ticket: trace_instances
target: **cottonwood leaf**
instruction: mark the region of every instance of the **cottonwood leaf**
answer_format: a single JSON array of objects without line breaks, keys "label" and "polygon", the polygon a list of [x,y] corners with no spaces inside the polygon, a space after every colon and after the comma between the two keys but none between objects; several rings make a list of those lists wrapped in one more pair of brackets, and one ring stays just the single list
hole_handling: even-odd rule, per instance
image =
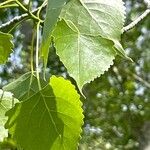
[{"label": "cottonwood leaf", "polygon": [[41,48],[41,56],[43,57],[44,61],[44,65],[46,68],[48,56],[50,43],[51,43],[51,33],[54,28],[54,27],[56,24],[61,11],[61,10],[65,4],[69,1],[71,0],[48,0],[48,6],[46,12],[47,12],[46,14],[46,18],[44,23],[43,36]]},{"label": "cottonwood leaf", "polygon": [[0,32],[0,64],[5,64],[9,56],[12,51],[13,45],[11,41],[12,39],[12,35]]},{"label": "cottonwood leaf", "polygon": [[[19,100],[20,101],[21,101],[25,100],[39,91],[38,82],[38,81],[35,75],[29,72],[23,75],[19,78],[13,82],[3,87],[4,92],[5,91],[8,91],[14,94],[12,95]],[[41,86],[44,87],[48,84],[47,83],[41,79],[40,80]]]},{"label": "cottonwood leaf", "polygon": [[73,0],[67,3],[67,5],[63,7],[60,17],[61,18],[72,21],[74,24],[82,34],[90,35],[94,36],[95,35],[99,35],[105,38],[107,38],[113,41],[119,56],[120,55],[128,58],[125,53],[124,50],[119,42],[120,40],[121,35],[125,20],[125,8],[124,4],[122,0]]},{"label": "cottonwood leaf", "polygon": [[70,75],[71,76],[75,79],[80,90],[81,92],[82,87],[84,84],[93,80],[97,77],[104,73],[113,63],[113,59],[115,58],[116,53],[114,48],[113,47],[113,42],[100,36],[97,36],[87,35],[83,33],[80,33],[76,27],[72,22],[67,22],[67,23],[63,20],[59,22],[58,22],[57,26],[54,31],[53,34],[55,38],[54,40],[56,45],[55,46],[57,50],[57,53],[62,61],[66,67]]},{"label": "cottonwood leaf", "polygon": [[5,137],[8,137],[8,130],[4,128],[4,126],[8,118],[8,117],[5,116],[5,114],[8,110],[12,108],[13,103],[15,103],[18,101],[15,99],[13,99],[12,94],[9,92],[5,92],[1,90],[0,91],[0,142],[2,142]]},{"label": "cottonwood leaf", "polygon": [[74,86],[68,81],[62,78],[63,77],[58,78],[54,76],[50,79],[50,84],[40,91],[25,101],[23,101],[19,104],[15,104],[17,105],[7,113],[9,118],[6,126],[9,130],[12,136],[23,149],[28,150],[77,150],[78,142],[81,131],[81,127],[83,123],[83,117],[81,105],[80,98],[76,91]]}]

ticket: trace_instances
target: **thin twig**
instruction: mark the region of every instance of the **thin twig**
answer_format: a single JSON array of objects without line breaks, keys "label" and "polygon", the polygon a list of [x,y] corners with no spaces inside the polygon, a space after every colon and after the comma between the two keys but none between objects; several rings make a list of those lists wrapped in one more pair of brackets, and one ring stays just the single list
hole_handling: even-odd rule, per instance
[{"label": "thin twig", "polygon": [[24,6],[19,0],[14,1],[20,6],[20,9],[21,7],[23,11],[28,13],[28,11]]},{"label": "thin twig", "polygon": [[150,0],[147,2],[147,8],[142,15],[141,15],[135,20],[128,25],[123,28],[123,32],[127,32],[129,30],[133,28],[138,24],[145,18],[150,14]]},{"label": "thin twig", "polygon": [[137,75],[136,74],[132,74],[135,79],[142,83],[148,88],[150,88],[150,83],[148,83],[148,82]]},{"label": "thin twig", "polygon": [[[7,22],[2,24],[0,27],[0,29],[2,29],[12,25],[13,24],[19,22],[24,19],[29,17],[29,14],[27,13],[25,13],[19,16],[14,17],[13,19]],[[33,14],[37,13],[40,8],[39,6],[38,8],[37,8],[30,12],[32,12],[32,14]],[[46,4],[42,7],[45,8],[47,4]]]},{"label": "thin twig", "polygon": [[125,70],[121,69],[121,71],[127,73],[125,74],[129,74],[133,77],[138,81],[142,83],[145,87],[150,88],[150,83],[149,82],[145,80],[141,77],[134,73],[129,70]]}]

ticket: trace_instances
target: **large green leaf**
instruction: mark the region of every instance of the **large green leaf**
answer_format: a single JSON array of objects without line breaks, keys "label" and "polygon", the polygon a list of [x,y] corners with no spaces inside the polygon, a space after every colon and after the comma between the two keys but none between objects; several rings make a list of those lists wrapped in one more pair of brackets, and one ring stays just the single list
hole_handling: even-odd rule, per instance
[{"label": "large green leaf", "polygon": [[76,27],[71,22],[67,22],[68,24],[63,20],[57,24],[57,26],[53,33],[55,40],[56,45],[57,53],[60,57],[60,58],[67,68],[70,75],[76,80],[77,84],[81,90],[82,86],[86,83],[90,81],[104,73],[113,63],[113,59],[115,58],[116,53],[114,48],[113,47],[113,42],[107,39],[105,39],[99,36],[85,35],[87,34],[80,33]]},{"label": "large green leaf", "polygon": [[48,0],[48,5],[47,9],[46,18],[44,23],[43,36],[41,48],[41,56],[43,56],[44,60],[44,64],[46,68],[48,56],[50,43],[51,43],[51,34],[53,29],[56,24],[62,8],[69,0]]},{"label": "large green leaf", "polygon": [[83,116],[81,106],[80,98],[76,91],[74,86],[68,81],[62,78],[52,77],[50,81],[50,84],[40,91],[25,101],[23,101],[19,104],[15,104],[17,105],[7,113],[9,118],[6,126],[9,130],[13,137],[17,142],[20,146],[26,150],[77,150],[78,142],[81,131],[81,127],[83,123]]},{"label": "large green leaf", "polygon": [[82,34],[91,35],[99,35],[105,38],[107,38],[114,41],[116,49],[119,55],[127,57],[120,43],[119,43],[125,19],[125,9],[124,4],[122,0],[71,0],[62,10],[62,12],[60,17],[66,19],[64,20],[69,20],[73,22],[74,24]]},{"label": "large green leaf", "polygon": [[12,51],[13,45],[11,41],[12,39],[12,35],[0,32],[0,64],[4,64],[7,60],[9,56]]},{"label": "large green leaf", "polygon": [[[33,74],[29,72],[23,75],[19,78],[13,82],[3,87],[4,92],[5,91],[9,91],[13,93],[15,98],[16,98],[20,101],[21,101],[25,100],[39,91],[38,83],[37,79],[35,75],[31,75]],[[46,86],[48,84],[45,81],[41,80],[40,81],[42,88]]]},{"label": "large green leaf", "polygon": [[13,103],[17,102],[17,101],[15,98],[13,101],[12,94],[8,92],[3,92],[1,89],[0,91],[0,142],[4,140],[3,139],[4,137],[8,137],[8,133],[7,129],[4,128],[4,126],[8,118],[8,117],[5,116],[5,114],[8,110],[12,108]]},{"label": "large green leaf", "polygon": [[79,30],[82,33],[90,35],[101,35],[102,37],[109,38],[116,40],[120,40],[120,36],[122,32],[123,24],[124,26],[125,12],[125,8],[123,5],[123,4],[122,0],[81,0],[73,0],[69,2],[68,3],[62,10],[61,16],[60,17],[65,19],[66,20],[71,20]]}]

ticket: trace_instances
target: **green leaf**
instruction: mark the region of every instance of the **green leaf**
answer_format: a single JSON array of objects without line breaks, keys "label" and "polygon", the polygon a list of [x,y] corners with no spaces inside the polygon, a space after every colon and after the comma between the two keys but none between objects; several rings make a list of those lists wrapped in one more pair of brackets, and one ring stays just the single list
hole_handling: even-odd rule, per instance
[{"label": "green leaf", "polygon": [[40,91],[25,101],[23,101],[19,104],[15,104],[17,105],[7,113],[9,118],[6,126],[9,130],[12,136],[23,149],[28,150],[76,150],[78,145],[78,141],[80,136],[81,131],[81,127],[83,123],[83,117],[81,105],[80,98],[76,91],[74,86],[68,81],[62,78],[63,77],[58,78],[53,76],[50,81],[50,84]]},{"label": "green leaf", "polygon": [[0,64],[2,64],[6,63],[7,60],[9,56],[12,51],[13,45],[11,41],[12,39],[12,35],[0,32]]},{"label": "green leaf", "polygon": [[70,0],[48,0],[48,5],[47,9],[46,18],[44,23],[43,36],[41,48],[41,55],[44,59],[44,64],[45,68],[47,66],[47,62],[49,50],[49,48],[51,41],[51,34],[53,29],[56,24],[62,8],[63,8],[63,6]]},{"label": "green leaf", "polygon": [[[29,72],[30,73],[27,73],[23,75],[19,78],[13,82],[3,87],[4,92],[5,91],[9,91],[13,93],[15,98],[16,98],[20,101],[21,101],[25,100],[39,91],[37,78]],[[44,87],[48,84],[45,81],[41,80],[40,79],[41,86]]]},{"label": "green leaf", "polygon": [[61,60],[67,68],[70,75],[71,76],[75,79],[80,90],[81,92],[81,89],[84,84],[93,80],[97,77],[104,73],[113,63],[113,59],[115,58],[116,53],[114,48],[113,47],[113,42],[107,39],[97,36],[88,35],[81,33],[78,30],[71,22],[67,22],[67,23],[63,20],[59,22],[58,22],[57,26],[54,31],[53,34],[55,38],[55,42],[57,51],[57,53],[60,57]]},{"label": "green leaf", "polygon": [[60,17],[66,19],[64,20],[68,20],[72,21],[79,30],[80,32],[85,34],[100,35],[103,37],[108,38],[119,40],[121,35],[125,17],[125,8],[123,5],[123,4],[122,0],[81,0],[83,1],[77,0],[71,0],[62,10],[62,12]]},{"label": "green leaf", "polygon": [[0,142],[2,142],[5,137],[8,137],[8,130],[4,128],[4,126],[8,118],[8,117],[5,116],[5,114],[8,110],[12,108],[13,103],[16,103],[17,102],[16,98],[13,102],[12,94],[8,92],[3,92],[1,89],[0,92]]},{"label": "green leaf", "polygon": [[125,16],[125,9],[124,4],[122,0],[76,0],[72,0],[62,9],[61,18],[72,21],[74,24],[82,34],[90,35],[94,36],[95,35],[99,35],[103,37],[113,41],[118,53],[118,55],[122,56],[127,57],[123,49],[118,46],[122,32],[123,26],[124,26]]}]

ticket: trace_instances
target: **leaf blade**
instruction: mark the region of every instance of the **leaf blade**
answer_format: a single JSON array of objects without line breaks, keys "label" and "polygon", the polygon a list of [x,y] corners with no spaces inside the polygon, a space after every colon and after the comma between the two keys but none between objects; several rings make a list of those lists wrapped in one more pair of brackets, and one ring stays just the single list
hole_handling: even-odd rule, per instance
[{"label": "leaf blade", "polygon": [[[4,126],[7,120],[7,116],[5,116],[5,113],[12,108],[13,98],[11,93],[9,92],[5,92],[1,90],[0,91],[0,99],[1,97],[0,102],[0,142],[2,142],[5,137],[8,137],[8,130],[4,128]],[[14,102],[15,103],[18,101],[15,99]]]},{"label": "leaf blade", "polygon": [[29,150],[50,150],[48,149],[55,150],[59,149],[62,150],[71,150],[69,149],[75,150],[77,147],[77,142],[79,138],[81,131],[81,127],[83,123],[83,116],[81,107],[81,103],[79,99],[79,96],[75,90],[74,86],[70,82],[63,79],[62,77],[58,78],[53,76],[50,81],[50,85],[49,85],[42,90],[31,97],[27,100],[21,103],[16,105],[13,109],[8,112],[9,119],[6,125],[7,128],[9,128],[13,138],[16,139],[17,143],[21,145],[24,149]]},{"label": "leaf blade", "polygon": [[[20,101],[24,101],[25,100],[39,91],[37,77],[36,79],[35,75],[30,72],[27,73],[23,75],[13,82],[3,87],[3,90],[6,91],[12,92],[15,95],[12,95]],[[47,84],[44,80],[41,79],[40,82],[43,89]]]},{"label": "leaf blade", "polygon": [[102,74],[113,64],[113,60],[115,59],[116,52],[114,48],[113,47],[113,42],[107,39],[105,39],[99,36],[93,36],[81,34],[76,28],[72,22],[67,22],[63,20],[59,22],[58,22],[57,26],[54,31],[53,34],[55,38],[54,40],[56,45],[57,53],[60,57],[61,60],[67,68],[68,71],[71,77],[72,77],[76,80],[77,84],[79,87],[80,91],[85,83],[88,83],[96,78]]},{"label": "leaf blade", "polygon": [[62,7],[70,0],[58,0],[60,1],[52,0],[48,0],[48,5],[47,9],[46,18],[44,23],[43,36],[41,47],[41,57],[43,57],[44,61],[44,65],[46,68],[48,56],[50,43],[51,43],[51,34],[53,30],[55,25],[56,25],[58,18],[61,12]]},{"label": "leaf blade", "polygon": [[13,45],[11,41],[12,39],[12,35],[0,32],[0,64],[5,64],[9,56],[12,51]]},{"label": "leaf blade", "polygon": [[120,45],[120,39],[125,20],[125,9],[124,2],[121,0],[105,0],[107,1],[99,0],[81,0],[83,1],[77,0],[72,0],[63,8],[60,17],[63,19],[72,21],[79,30],[82,33],[88,35],[93,35],[97,36],[99,35],[103,37],[113,41],[114,45],[117,50],[117,54],[122,57],[129,59],[125,52],[123,48],[119,46]]}]

